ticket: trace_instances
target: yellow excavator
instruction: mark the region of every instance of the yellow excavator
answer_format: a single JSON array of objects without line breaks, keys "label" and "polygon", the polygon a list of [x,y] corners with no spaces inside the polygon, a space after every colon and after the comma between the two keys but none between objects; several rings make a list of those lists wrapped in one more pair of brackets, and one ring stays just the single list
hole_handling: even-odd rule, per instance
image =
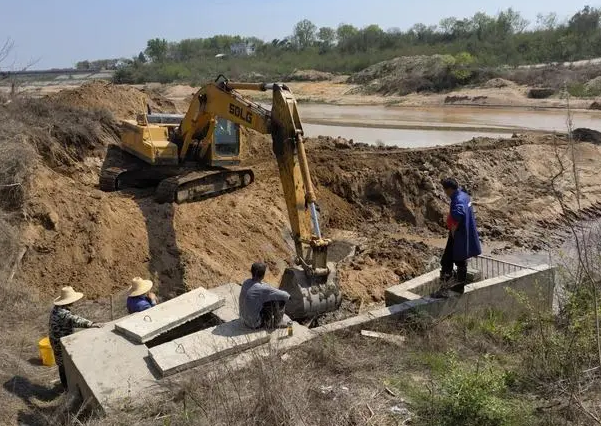
[{"label": "yellow excavator", "polygon": [[[156,186],[155,196],[158,202],[192,202],[215,196],[247,186],[255,180],[252,170],[239,167],[241,148],[240,125],[272,136],[272,148],[277,161],[296,252],[295,266],[285,269],[279,287],[292,295],[285,311],[293,319],[305,319],[338,309],[342,296],[337,284],[335,264],[327,261],[329,240],[322,237],[316,205],[316,198],[310,174],[303,138],[303,131],[295,98],[286,85],[271,83],[234,83],[220,75],[215,81],[204,86],[195,94],[186,115],[141,113],[135,121],[124,121],[119,149],[119,164],[112,164],[108,156],[100,175],[100,188],[105,191],[115,191],[123,188]],[[271,91],[273,95],[271,111],[244,96],[237,90],[258,91]]]}]

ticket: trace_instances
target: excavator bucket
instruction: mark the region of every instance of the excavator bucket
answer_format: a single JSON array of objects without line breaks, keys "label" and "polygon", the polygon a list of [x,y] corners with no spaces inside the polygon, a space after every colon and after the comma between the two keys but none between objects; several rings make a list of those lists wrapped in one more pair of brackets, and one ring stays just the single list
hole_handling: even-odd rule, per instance
[{"label": "excavator bucket", "polygon": [[290,267],[285,270],[280,283],[280,289],[289,293],[291,297],[286,305],[286,314],[294,320],[299,320],[304,319],[339,309],[342,299],[342,294],[337,284],[337,280],[336,267],[335,263],[328,263],[326,271],[319,274],[308,275],[302,267]]}]

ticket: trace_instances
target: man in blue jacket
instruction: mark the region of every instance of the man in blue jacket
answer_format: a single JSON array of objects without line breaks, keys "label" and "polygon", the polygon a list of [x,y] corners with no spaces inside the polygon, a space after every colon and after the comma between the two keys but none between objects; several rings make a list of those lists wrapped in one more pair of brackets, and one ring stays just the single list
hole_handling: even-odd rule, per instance
[{"label": "man in blue jacket", "polygon": [[[467,193],[460,189],[458,184],[454,179],[448,178],[441,181],[444,190],[451,200],[449,213],[446,221],[449,232],[447,243],[441,261],[441,290],[434,295],[439,296],[448,296],[448,290],[463,294],[467,278],[467,260],[482,253],[474,214],[470,197]],[[453,276],[453,268],[455,264],[457,268],[456,277]]]}]

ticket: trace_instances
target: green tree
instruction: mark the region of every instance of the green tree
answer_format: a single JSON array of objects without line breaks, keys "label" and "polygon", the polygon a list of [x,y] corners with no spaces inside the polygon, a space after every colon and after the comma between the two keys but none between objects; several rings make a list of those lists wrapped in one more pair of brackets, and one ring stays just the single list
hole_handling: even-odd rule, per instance
[{"label": "green tree", "polygon": [[90,62],[86,60],[75,63],[77,64],[76,65],[76,69],[81,70],[89,70],[90,68]]},{"label": "green tree", "polygon": [[341,49],[346,50],[352,49],[352,42],[354,38],[358,35],[359,31],[357,28],[352,25],[346,24],[340,24],[336,31],[338,42]]},{"label": "green tree", "polygon": [[147,41],[147,47],[144,53],[154,62],[163,62],[166,57],[168,49],[168,42],[164,39],[155,38]]},{"label": "green tree", "polygon": [[550,13],[546,15],[539,13],[537,16],[537,24],[536,26],[537,30],[547,31],[551,31],[555,30],[558,26],[558,18],[556,13]]},{"label": "green tree", "polygon": [[137,57],[137,61],[142,64],[147,62],[146,56],[145,56],[143,52],[140,52]]},{"label": "green tree", "polygon": [[458,22],[457,18],[453,17],[447,17],[449,18],[444,18],[440,20],[439,24],[439,28],[441,29],[444,34],[452,35],[454,31],[456,23]]},{"label": "green tree", "polygon": [[375,49],[379,48],[381,44],[385,34],[383,30],[377,24],[373,24],[366,27],[362,30],[363,42],[362,50]]},{"label": "green tree", "polygon": [[295,24],[293,32],[293,37],[296,45],[301,49],[305,49],[311,46],[315,43],[316,39],[317,31],[317,27],[310,21],[305,19]]},{"label": "green tree", "polygon": [[529,24],[527,20],[522,17],[520,13],[515,11],[511,8],[509,8],[505,11],[501,11],[498,16],[497,20],[501,33],[505,35],[508,34],[514,34],[523,32]]},{"label": "green tree", "polygon": [[576,13],[569,21],[568,26],[570,30],[576,33],[584,34],[588,33],[593,32],[599,29],[599,22],[601,17],[601,13],[599,9],[593,8],[589,6],[585,6],[582,10]]},{"label": "green tree", "polygon": [[336,32],[333,28],[329,27],[321,27],[318,32],[318,38],[320,42],[322,47],[326,48],[326,49],[331,47],[335,44],[336,40]]}]

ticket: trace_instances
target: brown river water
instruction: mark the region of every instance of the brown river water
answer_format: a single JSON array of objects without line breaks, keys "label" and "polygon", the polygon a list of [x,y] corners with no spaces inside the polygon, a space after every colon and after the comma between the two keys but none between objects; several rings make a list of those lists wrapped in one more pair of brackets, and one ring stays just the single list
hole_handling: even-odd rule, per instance
[{"label": "brown river water", "polygon": [[[356,142],[372,143],[403,147],[425,147],[463,142],[477,136],[498,137],[527,132],[567,132],[567,112],[563,110],[541,110],[510,108],[464,107],[460,106],[416,108],[376,106],[344,106],[308,103],[299,106],[306,136],[315,137],[319,135],[352,139]],[[573,128],[586,127],[601,131],[601,111],[576,111],[571,114]]]}]

